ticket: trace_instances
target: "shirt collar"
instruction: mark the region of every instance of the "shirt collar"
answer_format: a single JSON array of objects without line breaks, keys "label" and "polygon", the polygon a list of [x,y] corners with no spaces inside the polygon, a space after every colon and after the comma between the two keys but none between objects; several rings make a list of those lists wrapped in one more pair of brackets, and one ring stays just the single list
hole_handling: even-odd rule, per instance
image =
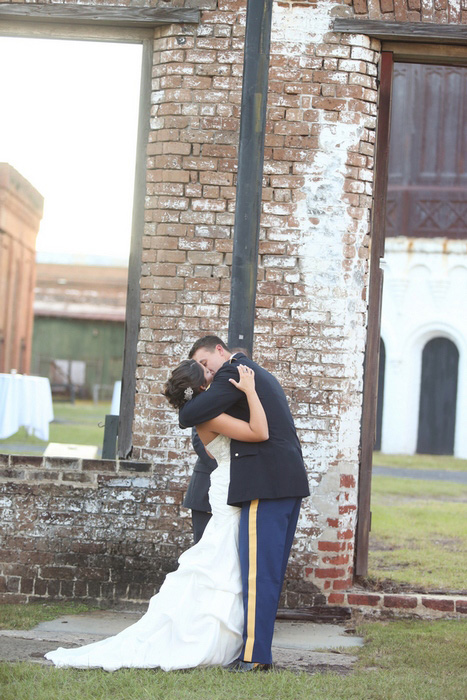
[{"label": "shirt collar", "polygon": [[242,355],[245,354],[240,351],[236,351],[238,352],[234,352],[230,357],[228,361],[230,364],[233,361],[238,359],[237,357],[238,355]]}]

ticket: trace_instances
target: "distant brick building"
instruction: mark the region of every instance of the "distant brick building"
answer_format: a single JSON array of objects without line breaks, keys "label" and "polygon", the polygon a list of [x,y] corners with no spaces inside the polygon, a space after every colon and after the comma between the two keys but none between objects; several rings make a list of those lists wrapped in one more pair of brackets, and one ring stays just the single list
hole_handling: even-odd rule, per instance
[{"label": "distant brick building", "polygon": [[12,368],[22,373],[29,373],[31,356],[33,321],[32,305],[34,292],[35,274],[35,245],[43,210],[43,198],[31,184],[9,164],[0,162],[0,372],[9,372]]},{"label": "distant brick building", "polygon": [[126,297],[128,276],[127,267],[108,258],[82,256],[38,255],[34,305],[34,331],[31,369],[33,373],[50,378],[53,392],[67,390],[71,387],[82,396],[110,399],[115,381],[121,380]]},{"label": "distant brick building", "polygon": [[[359,604],[372,597],[350,595],[356,573],[365,572],[365,541],[370,523],[369,503],[376,389],[374,372],[379,344],[380,259],[384,242],[385,159],[392,61],[467,61],[465,42],[458,27],[467,21],[461,2],[429,0],[321,0],[310,2],[274,2],[258,274],[254,357],[277,376],[286,391],[303,446],[313,496],[304,502],[281,604],[294,607],[318,603]],[[246,7],[246,0],[179,0],[172,4],[132,1],[111,6],[114,18],[135,37],[144,19],[166,7],[174,19],[147,30],[149,71],[152,79],[144,113],[146,156],[139,174],[146,187],[135,208],[144,219],[130,265],[130,289],[137,269],[141,296],[130,296],[128,309],[139,316],[135,332],[127,315],[127,348],[137,339],[132,376],[137,386],[127,396],[133,462],[36,463],[33,470],[23,461],[9,459],[3,477],[6,496],[16,495],[20,515],[24,480],[37,495],[34,538],[47,538],[48,562],[11,575],[11,593],[20,599],[46,595],[135,600],[148,597],[190,539],[187,514],[180,505],[193,460],[188,435],[177,428],[177,417],[159,394],[170,369],[185,356],[194,339],[210,331],[227,336]],[[108,4],[50,3],[51,12],[65,24],[87,13],[94,37]],[[10,548],[18,553],[24,543],[9,522]],[[383,605],[397,609],[396,595]],[[15,12],[32,12],[33,2]],[[363,559],[355,559],[356,543]],[[375,162],[377,135],[381,144]],[[76,513],[66,507],[72,500]]]}]

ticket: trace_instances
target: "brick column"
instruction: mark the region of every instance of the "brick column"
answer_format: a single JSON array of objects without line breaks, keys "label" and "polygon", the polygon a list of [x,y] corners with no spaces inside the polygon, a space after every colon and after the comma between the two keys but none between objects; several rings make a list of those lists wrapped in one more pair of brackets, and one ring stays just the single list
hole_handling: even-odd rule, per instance
[{"label": "brick column", "polygon": [[[255,335],[255,358],[278,377],[288,395],[302,442],[313,495],[303,506],[282,603],[293,607],[315,601],[320,591],[337,591],[351,584],[356,504],[368,266],[368,242],[376,110],[376,80],[379,44],[363,36],[346,36],[330,33],[331,5],[297,6],[274,5]],[[148,188],[142,281],[142,326],[140,334],[133,458],[153,461],[162,480],[184,484],[194,460],[188,436],[177,428],[177,417],[159,394],[170,368],[185,356],[194,339],[211,331],[227,337],[229,290],[245,13],[245,3],[219,1],[217,11],[206,10],[198,27],[167,26],[156,31],[150,143],[148,149]]]}]

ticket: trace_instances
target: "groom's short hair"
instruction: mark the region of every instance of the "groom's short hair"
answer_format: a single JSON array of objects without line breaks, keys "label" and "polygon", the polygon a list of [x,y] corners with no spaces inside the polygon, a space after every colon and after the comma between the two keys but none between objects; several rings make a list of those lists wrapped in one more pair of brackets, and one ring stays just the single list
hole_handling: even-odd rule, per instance
[{"label": "groom's short hair", "polygon": [[190,360],[196,352],[201,348],[207,349],[211,352],[213,352],[217,345],[221,345],[226,351],[231,352],[223,340],[217,336],[213,335],[207,335],[197,340],[193,345],[189,353]]}]

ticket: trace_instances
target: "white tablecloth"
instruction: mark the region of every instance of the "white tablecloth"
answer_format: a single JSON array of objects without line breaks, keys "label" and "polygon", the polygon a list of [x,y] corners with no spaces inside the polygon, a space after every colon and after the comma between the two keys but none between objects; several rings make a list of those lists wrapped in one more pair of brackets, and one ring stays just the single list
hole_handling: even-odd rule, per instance
[{"label": "white tablecloth", "polygon": [[48,442],[49,436],[49,423],[54,418],[50,383],[47,378],[14,374],[0,374],[0,439],[4,439],[16,433],[21,426],[25,427],[29,435],[33,435]]},{"label": "white tablecloth", "polygon": [[119,415],[120,411],[121,389],[122,381],[116,381],[114,385],[110,414],[113,415]]}]

